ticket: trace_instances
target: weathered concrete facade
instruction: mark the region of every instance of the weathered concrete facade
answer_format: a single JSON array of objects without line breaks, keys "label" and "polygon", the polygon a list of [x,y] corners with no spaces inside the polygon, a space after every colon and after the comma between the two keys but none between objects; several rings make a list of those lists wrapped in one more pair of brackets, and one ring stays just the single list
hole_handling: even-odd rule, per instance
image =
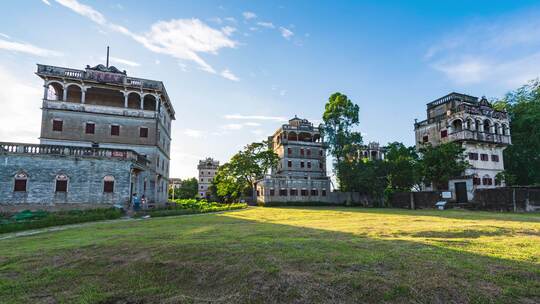
[{"label": "weathered concrete facade", "polygon": [[145,158],[130,150],[122,150],[82,148],[75,147],[22,144],[0,143],[0,204],[114,204],[126,204],[129,200],[132,185],[141,184],[149,178],[148,172],[144,170],[146,163]]},{"label": "weathered concrete facade", "polygon": [[285,202],[329,202],[330,180],[326,173],[326,146],[322,139],[319,127],[315,127],[308,120],[295,117],[276,131],[273,136],[268,138],[274,152],[279,156],[278,166],[272,170],[271,174],[256,183],[256,194],[258,203]]},{"label": "weathered concrete facade", "polygon": [[[167,201],[170,156],[171,124],[175,117],[175,112],[162,82],[131,77],[115,68],[101,65],[80,70],[44,65],[39,65],[36,74],[44,80],[44,91],[42,103],[41,146],[30,145],[5,143],[0,151],[5,162],[0,173],[7,178],[0,189],[0,193],[19,192],[14,185],[10,185],[17,176],[27,176],[26,195],[19,193],[3,196],[2,200],[13,199],[13,203],[21,202],[46,204],[67,202],[116,203],[129,199],[130,194],[144,195],[150,204],[161,204]],[[50,174],[58,174],[71,185],[65,194],[50,194]],[[99,177],[108,168],[112,171],[107,176],[114,179],[115,187],[113,194],[109,190],[94,188],[93,183],[104,183]],[[77,166],[84,166],[82,171],[68,170]],[[36,190],[45,194],[40,202]],[[88,201],[81,196],[87,189]],[[65,188],[65,181],[61,181],[61,188]],[[125,159],[129,155],[133,156],[131,160]]]},{"label": "weathered concrete facade", "polygon": [[[451,180],[449,184],[449,189],[453,194],[455,199],[462,202],[473,199],[474,189],[494,188],[500,186],[495,178],[497,174],[504,170],[503,151],[511,142],[508,113],[493,109],[492,105],[483,97],[480,101],[477,97],[456,93],[452,93],[427,104],[427,119],[420,122],[415,122],[415,133],[417,149],[427,144],[436,146],[442,143],[453,142],[461,144],[472,167],[465,171],[464,175]],[[466,189],[466,197],[457,198],[459,189]]]},{"label": "weathered concrete facade", "polygon": [[199,172],[198,183],[198,196],[201,198],[208,198],[210,195],[209,188],[211,185],[214,178],[219,167],[219,161],[217,161],[212,158],[208,157],[208,158],[199,161],[197,168]]}]

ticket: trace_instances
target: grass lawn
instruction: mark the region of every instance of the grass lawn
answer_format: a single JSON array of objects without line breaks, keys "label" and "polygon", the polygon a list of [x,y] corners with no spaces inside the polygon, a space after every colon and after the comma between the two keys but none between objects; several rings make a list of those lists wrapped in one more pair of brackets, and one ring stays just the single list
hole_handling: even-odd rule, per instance
[{"label": "grass lawn", "polygon": [[519,214],[455,211],[336,208],[314,207],[285,207],[281,208],[252,208],[226,213],[160,218],[150,220],[109,223],[95,223],[82,227],[24,237],[0,240],[0,303],[287,303],[356,303],[360,302],[379,303],[540,303],[540,214]]}]

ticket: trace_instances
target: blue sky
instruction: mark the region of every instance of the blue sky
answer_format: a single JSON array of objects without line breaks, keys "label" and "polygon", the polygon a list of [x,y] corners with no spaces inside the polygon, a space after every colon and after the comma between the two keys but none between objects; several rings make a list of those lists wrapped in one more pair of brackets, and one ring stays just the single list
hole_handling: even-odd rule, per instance
[{"label": "blue sky", "polygon": [[24,1],[3,1],[0,5],[3,17],[0,21],[0,80],[4,85],[0,93],[0,141],[38,142],[40,120],[40,100],[43,90],[41,81],[34,74],[37,63],[79,68],[104,62],[106,45],[111,47],[112,64],[127,71],[129,76],[163,80],[178,115],[173,127],[171,175],[179,177],[195,176],[197,160],[210,155],[224,162],[244,145],[267,137],[287,119],[295,115],[319,122],[328,95],[337,91],[347,94],[361,108],[359,129],[364,133],[364,141],[400,141],[412,146],[414,140],[413,127],[414,118],[424,119],[426,103],[453,91],[494,99],[540,75],[540,4],[536,1],[281,1],[149,1],[28,0]]}]

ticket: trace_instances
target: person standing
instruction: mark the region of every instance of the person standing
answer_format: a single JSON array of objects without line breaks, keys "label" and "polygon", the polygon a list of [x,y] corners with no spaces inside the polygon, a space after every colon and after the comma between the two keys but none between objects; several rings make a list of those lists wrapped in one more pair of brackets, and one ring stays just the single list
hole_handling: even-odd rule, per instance
[{"label": "person standing", "polygon": [[141,203],[140,199],[135,192],[133,195],[133,205],[134,211],[139,211],[140,207],[140,203]]}]

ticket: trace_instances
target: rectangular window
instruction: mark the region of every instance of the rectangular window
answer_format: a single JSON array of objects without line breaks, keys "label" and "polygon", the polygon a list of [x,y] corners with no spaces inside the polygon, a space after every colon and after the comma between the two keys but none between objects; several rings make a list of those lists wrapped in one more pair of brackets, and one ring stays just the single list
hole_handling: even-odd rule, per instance
[{"label": "rectangular window", "polygon": [[291,168],[292,166],[292,161],[289,160],[288,163],[288,167]]},{"label": "rectangular window", "polygon": [[489,156],[486,154],[481,154],[480,157],[481,157],[481,161],[487,161],[489,160]]},{"label": "rectangular window", "polygon": [[272,196],[276,195],[275,194],[275,190],[274,189],[270,189],[269,191],[269,195]]},{"label": "rectangular window", "polygon": [[294,189],[294,188],[290,190],[290,195],[293,196],[297,196],[298,194],[298,193],[297,189]]},{"label": "rectangular window", "polygon": [[301,189],[301,196],[308,196],[308,190],[306,189]]},{"label": "rectangular window", "polygon": [[424,138],[422,139],[423,141],[423,143],[427,143],[429,139],[430,138],[426,135],[422,137]]},{"label": "rectangular window", "polygon": [[326,196],[326,189],[322,189],[322,193],[321,194],[322,196]]},{"label": "rectangular window", "polygon": [[27,180],[25,179],[16,179],[14,185],[14,191],[17,192],[26,192]]},{"label": "rectangular window", "polygon": [[307,162],[307,168],[311,168],[311,162]]},{"label": "rectangular window", "polygon": [[480,178],[476,177],[474,177],[473,180],[473,185],[480,185],[481,183],[481,182]]},{"label": "rectangular window", "polygon": [[95,124],[93,123],[86,123],[85,129],[85,133],[88,134],[95,134]]},{"label": "rectangular window", "polygon": [[256,196],[260,196],[260,190],[256,190]]},{"label": "rectangular window", "polygon": [[67,180],[56,180],[56,192],[67,192]]},{"label": "rectangular window", "polygon": [[279,191],[280,196],[287,196],[287,189],[280,189],[280,193]]},{"label": "rectangular window", "polygon": [[478,160],[478,153],[471,153],[473,152],[469,153],[469,159],[472,160]]},{"label": "rectangular window", "polygon": [[322,156],[323,156],[323,150],[321,150],[323,149],[319,150],[319,155]]},{"label": "rectangular window", "polygon": [[311,156],[311,150],[309,149],[307,149],[306,154],[307,152],[307,156]]},{"label": "rectangular window", "polygon": [[140,130],[140,137],[143,138],[147,138],[148,136],[148,128],[144,127],[141,127]]},{"label": "rectangular window", "polygon": [[441,134],[441,138],[444,138],[448,136],[448,132],[447,130],[443,130],[439,133]]},{"label": "rectangular window", "polygon": [[118,125],[111,125],[111,135],[114,136],[119,136],[120,134],[120,126]]},{"label": "rectangular window", "polygon": [[312,189],[311,192],[311,196],[318,196],[318,190],[316,189]]},{"label": "rectangular window", "polygon": [[61,120],[53,120],[53,124],[52,129],[53,131],[57,131],[61,132],[63,129],[63,121]]},{"label": "rectangular window", "polygon": [[323,163],[321,161],[319,164],[319,167],[322,171],[323,167]]},{"label": "rectangular window", "polygon": [[499,156],[497,155],[491,155],[491,160],[494,162],[499,162]]},{"label": "rectangular window", "polygon": [[302,160],[300,164],[301,168],[304,168],[305,165],[303,161]]},{"label": "rectangular window", "polygon": [[292,154],[292,149],[291,148],[287,148],[287,152],[289,156],[290,155]]},{"label": "rectangular window", "polygon": [[300,149],[300,155],[303,156],[304,156],[304,149]]},{"label": "rectangular window", "polygon": [[114,191],[114,181],[104,181],[104,188],[103,192],[106,193],[113,193]]}]

